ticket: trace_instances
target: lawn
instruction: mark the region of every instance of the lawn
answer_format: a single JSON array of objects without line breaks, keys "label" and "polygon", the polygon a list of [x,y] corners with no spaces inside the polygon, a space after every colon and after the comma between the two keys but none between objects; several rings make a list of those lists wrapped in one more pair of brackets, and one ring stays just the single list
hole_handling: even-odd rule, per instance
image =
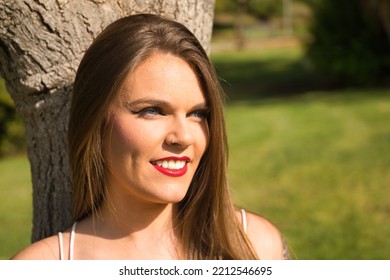
[{"label": "lawn", "polygon": [[278,226],[286,237],[296,258],[301,259],[390,259],[390,225],[389,221],[390,209],[390,96],[381,91],[361,92],[347,92],[311,94],[290,100],[280,100],[243,104],[232,104],[227,107],[227,114],[230,145],[230,162],[229,177],[237,204],[257,212],[268,218]]},{"label": "lawn", "polygon": [[19,250],[30,243],[30,237],[32,225],[32,197],[31,178],[28,159],[24,156],[14,156],[16,157],[5,158],[0,160],[0,259],[8,259]]},{"label": "lawn", "polygon": [[[390,90],[378,89],[328,91],[326,79],[312,73],[304,61],[300,50],[294,48],[262,51],[216,53],[212,57],[221,78],[227,81],[223,83],[229,98],[226,107],[226,112],[230,147],[229,178],[236,204],[247,209],[261,214],[278,226],[287,239],[294,257],[298,259],[390,259],[390,225],[388,221],[390,216]],[[31,187],[28,162],[25,157],[14,157],[0,160],[0,259],[6,259],[22,247],[29,243],[31,227]]]}]

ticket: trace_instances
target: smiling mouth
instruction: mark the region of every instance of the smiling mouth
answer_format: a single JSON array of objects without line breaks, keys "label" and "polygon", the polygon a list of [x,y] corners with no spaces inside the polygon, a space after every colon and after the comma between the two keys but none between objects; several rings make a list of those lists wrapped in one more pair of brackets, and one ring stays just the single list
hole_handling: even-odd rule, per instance
[{"label": "smiling mouth", "polygon": [[154,164],[160,167],[162,167],[166,169],[178,170],[183,168],[187,162],[188,161],[182,160],[157,160],[159,161],[155,161]]},{"label": "smiling mouth", "polygon": [[190,159],[184,158],[182,159],[164,159],[153,161],[151,163],[155,169],[156,169],[161,173],[168,176],[177,177],[185,175],[187,171],[187,164],[189,160]]}]

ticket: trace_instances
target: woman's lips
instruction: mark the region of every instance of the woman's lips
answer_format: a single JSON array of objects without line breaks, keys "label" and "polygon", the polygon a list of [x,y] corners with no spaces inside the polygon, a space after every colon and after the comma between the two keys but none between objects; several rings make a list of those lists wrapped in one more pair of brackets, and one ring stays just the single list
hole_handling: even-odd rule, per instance
[{"label": "woman's lips", "polygon": [[179,177],[185,175],[187,171],[187,163],[191,160],[187,157],[165,157],[167,158],[162,158],[151,162],[153,166],[154,167],[160,172],[165,175],[175,177]]}]

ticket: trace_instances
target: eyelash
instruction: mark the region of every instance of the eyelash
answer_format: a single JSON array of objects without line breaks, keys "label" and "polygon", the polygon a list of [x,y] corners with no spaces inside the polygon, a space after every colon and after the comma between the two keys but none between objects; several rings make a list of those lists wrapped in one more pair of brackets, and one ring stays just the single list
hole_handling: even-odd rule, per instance
[{"label": "eyelash", "polygon": [[[166,115],[161,108],[157,107],[146,107],[148,108],[144,108],[138,111],[133,111],[132,113],[142,117],[154,116],[159,115],[165,116]],[[201,110],[196,110],[188,114],[188,116],[193,116],[200,119],[207,119],[209,116],[209,110],[205,109],[199,109]]]},{"label": "eyelash", "polygon": [[209,115],[209,110],[203,109],[205,110],[201,109],[203,110],[196,110],[190,113],[189,115],[196,115],[195,117],[202,119],[208,119]]},{"label": "eyelash", "polygon": [[156,107],[146,107],[148,108],[144,108],[138,111],[132,113],[139,115],[140,116],[161,115],[165,115],[160,108]]}]

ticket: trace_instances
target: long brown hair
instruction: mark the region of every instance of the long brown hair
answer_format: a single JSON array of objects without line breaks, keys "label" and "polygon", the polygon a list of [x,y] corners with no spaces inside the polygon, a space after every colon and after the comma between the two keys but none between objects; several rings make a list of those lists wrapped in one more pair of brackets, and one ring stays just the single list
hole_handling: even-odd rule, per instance
[{"label": "long brown hair", "polygon": [[223,93],[214,69],[200,43],[190,31],[180,23],[149,14],[141,14],[120,19],[108,26],[95,40],[85,54],[78,69],[74,85],[68,132],[70,163],[74,188],[73,193],[73,219],[79,220],[95,212],[105,199],[105,174],[107,166],[104,156],[102,143],[108,109],[115,99],[125,77],[154,52],[169,53],[185,60],[197,74],[210,110],[208,119],[209,133],[209,143],[185,197],[179,204],[178,222],[186,258],[193,259],[253,259],[257,257],[236,216],[230,194],[226,176],[228,148],[223,107]]}]

